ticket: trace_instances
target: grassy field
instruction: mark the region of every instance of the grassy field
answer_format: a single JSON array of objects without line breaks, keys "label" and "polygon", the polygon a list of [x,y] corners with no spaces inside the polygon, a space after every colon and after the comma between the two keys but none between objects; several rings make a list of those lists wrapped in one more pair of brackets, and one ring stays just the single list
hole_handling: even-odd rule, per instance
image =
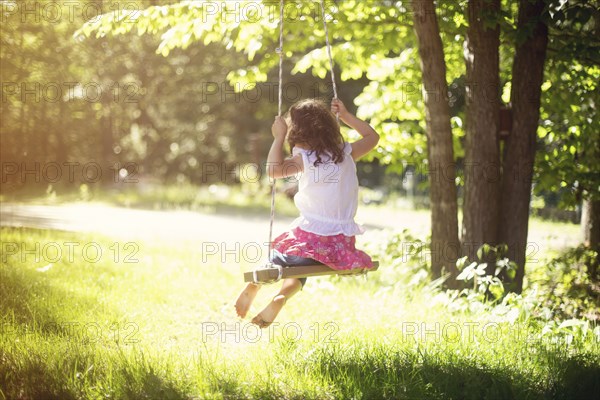
[{"label": "grassy field", "polygon": [[[593,399],[600,395],[600,356],[597,327],[582,320],[544,322],[535,317],[535,297],[507,297],[502,303],[489,304],[455,292],[443,292],[428,282],[419,266],[393,259],[376,243],[364,244],[384,264],[379,272],[358,278],[313,278],[299,295],[289,302],[274,325],[264,331],[235,317],[233,303],[242,286],[241,271],[252,267],[248,261],[221,263],[220,254],[208,257],[198,249],[198,240],[168,245],[152,240],[129,242],[95,235],[3,227],[0,272],[0,399],[219,399],[223,398],[322,399]],[[249,316],[254,315],[274,295],[275,285],[262,289]]]}]

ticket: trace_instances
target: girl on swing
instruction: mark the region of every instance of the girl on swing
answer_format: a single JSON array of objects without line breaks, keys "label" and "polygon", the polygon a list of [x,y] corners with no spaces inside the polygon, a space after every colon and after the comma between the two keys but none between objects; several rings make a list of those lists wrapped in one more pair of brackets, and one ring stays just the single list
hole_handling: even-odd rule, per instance
[{"label": "girl on swing", "polygon": [[[272,262],[283,267],[322,263],[334,269],[373,268],[371,258],[365,253],[355,248],[355,235],[363,233],[362,227],[354,222],[358,201],[358,184],[355,161],[366,154],[378,144],[379,136],[371,126],[350,113],[339,99],[333,99],[330,110],[322,101],[314,99],[301,100],[292,106],[285,117],[277,116],[272,126],[273,142],[269,152],[267,164],[269,177],[273,179],[289,177],[301,173],[298,192],[293,199],[301,214],[292,224],[289,231],[274,239]],[[280,291],[264,309],[251,322],[263,328],[272,323],[288,299],[301,290],[307,278],[297,279],[284,279]],[[235,305],[238,316],[244,319],[260,287],[257,283],[248,283],[239,296]],[[337,113],[341,120],[360,134],[363,138],[353,143],[344,142],[336,117]],[[283,148],[286,136],[292,152],[292,157],[283,159]]]}]

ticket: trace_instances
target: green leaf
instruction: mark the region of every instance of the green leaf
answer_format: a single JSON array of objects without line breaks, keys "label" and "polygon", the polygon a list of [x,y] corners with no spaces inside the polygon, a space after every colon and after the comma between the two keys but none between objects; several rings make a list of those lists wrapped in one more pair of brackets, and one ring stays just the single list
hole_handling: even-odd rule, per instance
[{"label": "green leaf", "polygon": [[579,326],[583,327],[588,325],[588,322],[583,320],[575,319],[570,319],[563,321],[557,328],[561,329],[572,327]]},{"label": "green leaf", "polygon": [[480,276],[484,276],[486,273],[487,263],[480,263],[475,270],[475,273]]},{"label": "green leaf", "polygon": [[468,266],[458,275],[456,279],[459,280],[468,281],[472,279],[475,275],[475,268],[478,264],[474,262]]},{"label": "green leaf", "polygon": [[481,260],[486,256],[488,255],[491,249],[491,247],[489,244],[485,243],[477,249],[477,257]]},{"label": "green leaf", "polygon": [[466,256],[460,258],[456,261],[456,265],[459,270],[462,270],[464,267],[467,261],[468,257]]},{"label": "green leaf", "polygon": [[505,291],[504,287],[502,283],[498,278],[494,278],[490,284],[488,288],[488,289],[495,299],[499,299],[503,296]]}]

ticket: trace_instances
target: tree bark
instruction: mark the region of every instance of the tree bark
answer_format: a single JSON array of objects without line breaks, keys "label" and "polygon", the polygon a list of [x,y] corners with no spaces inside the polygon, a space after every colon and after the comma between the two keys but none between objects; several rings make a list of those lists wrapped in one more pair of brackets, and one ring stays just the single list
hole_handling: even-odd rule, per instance
[{"label": "tree bark", "polygon": [[581,227],[585,245],[594,248],[600,247],[600,200],[588,199],[583,200]]},{"label": "tree bark", "polygon": [[504,145],[502,166],[503,172],[501,191],[501,222],[498,234],[499,242],[508,244],[508,255],[518,266],[514,280],[508,289],[520,293],[522,289],[526,257],[529,211],[533,170],[536,148],[537,129],[539,121],[541,91],[548,38],[548,28],[540,18],[544,7],[544,0],[529,1],[521,0],[518,21],[518,30],[531,32],[521,44],[517,43],[516,52],[513,64],[511,96],[512,112],[512,131],[507,138]]},{"label": "tree bark", "polygon": [[[600,252],[600,200],[587,198],[583,202],[581,222],[581,226],[585,245],[595,251]],[[600,280],[599,268],[599,260],[597,258],[588,265],[588,271],[592,279],[597,282]]]},{"label": "tree bark", "polygon": [[468,4],[469,25],[464,51],[466,67],[466,116],[465,175],[462,234],[463,254],[474,261],[477,249],[485,243],[492,245],[497,243],[500,174],[498,137],[500,84],[499,79],[499,25],[491,18],[495,18],[500,7],[500,0],[470,0]]},{"label": "tree bark", "polygon": [[460,252],[460,243],[458,237],[457,201],[452,136],[444,54],[433,0],[413,2],[413,19],[420,53],[423,87],[423,93],[426,110],[426,128],[428,144],[428,162],[430,191],[432,236],[431,241],[431,269],[433,278],[439,278],[444,272],[449,272],[451,276],[446,285],[454,288],[457,282],[454,278],[457,272],[456,261]]}]

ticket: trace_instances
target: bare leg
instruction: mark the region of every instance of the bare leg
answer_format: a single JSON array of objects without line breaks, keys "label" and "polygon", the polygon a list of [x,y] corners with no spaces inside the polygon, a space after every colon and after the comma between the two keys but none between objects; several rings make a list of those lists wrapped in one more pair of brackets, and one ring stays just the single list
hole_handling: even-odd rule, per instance
[{"label": "bare leg", "polygon": [[253,283],[248,283],[238,297],[235,306],[237,314],[240,318],[244,318],[246,315],[257,293],[261,286]]},{"label": "bare leg", "polygon": [[273,299],[258,315],[253,318],[251,322],[262,328],[268,327],[275,319],[288,299],[290,298],[300,290],[302,286],[300,280],[292,278],[293,279],[284,279],[282,286],[278,294]]}]

